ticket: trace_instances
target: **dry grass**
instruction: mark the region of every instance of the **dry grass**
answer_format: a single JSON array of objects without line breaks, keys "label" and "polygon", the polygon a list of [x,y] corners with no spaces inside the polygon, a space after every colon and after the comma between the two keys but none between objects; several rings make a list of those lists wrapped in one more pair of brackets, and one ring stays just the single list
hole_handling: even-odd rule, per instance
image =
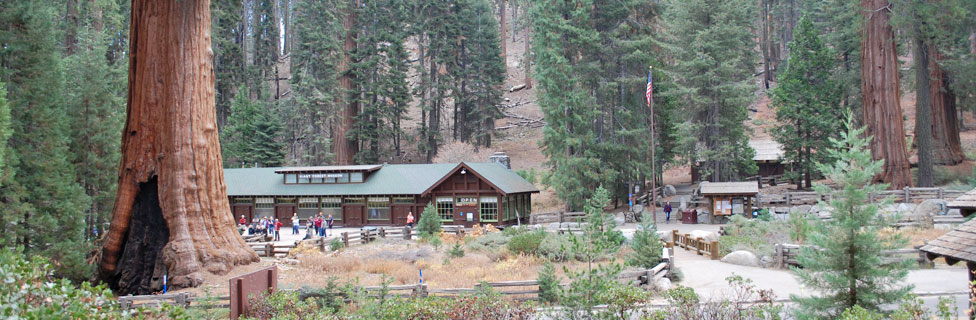
[{"label": "dry grass", "polygon": [[933,240],[943,235],[951,230],[946,229],[941,229],[929,228],[925,229],[911,228],[904,228],[899,231],[905,236],[905,237],[909,239],[911,247],[912,246],[924,245],[927,241]]}]

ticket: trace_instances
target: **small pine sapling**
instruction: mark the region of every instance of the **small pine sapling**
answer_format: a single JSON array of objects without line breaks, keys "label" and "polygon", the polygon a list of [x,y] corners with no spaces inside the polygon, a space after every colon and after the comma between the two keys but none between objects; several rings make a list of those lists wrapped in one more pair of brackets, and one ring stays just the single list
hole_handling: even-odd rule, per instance
[{"label": "small pine sapling", "polygon": [[645,213],[640,224],[640,228],[636,231],[630,244],[633,251],[628,257],[626,261],[628,265],[644,268],[652,268],[661,262],[662,250],[663,246],[657,234],[656,226],[651,222],[653,219]]}]

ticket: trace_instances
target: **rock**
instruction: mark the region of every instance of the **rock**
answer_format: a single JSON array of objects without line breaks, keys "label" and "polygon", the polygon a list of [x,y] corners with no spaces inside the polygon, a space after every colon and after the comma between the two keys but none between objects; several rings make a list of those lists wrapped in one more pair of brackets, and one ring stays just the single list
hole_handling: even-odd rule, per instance
[{"label": "rock", "polygon": [[668,231],[657,231],[656,233],[660,240],[664,242],[668,242],[672,241],[672,232]]},{"label": "rock", "polygon": [[622,225],[626,223],[626,221],[625,217],[621,216],[614,216],[614,220],[617,225]]},{"label": "rock", "polygon": [[760,259],[756,255],[749,251],[739,250],[730,253],[721,259],[722,262],[732,264],[745,266],[758,267],[760,266]]},{"label": "rock", "polygon": [[699,238],[699,237],[706,241],[716,241],[718,240],[718,236],[716,233],[707,231],[699,230],[694,230],[689,233],[689,234],[691,238]]},{"label": "rock", "polygon": [[663,188],[663,196],[666,197],[672,196],[677,194],[676,188],[672,185],[665,185]]},{"label": "rock", "polygon": [[659,291],[666,291],[672,288],[672,284],[669,278],[658,278],[653,284],[654,288]]},{"label": "rock", "polygon": [[549,223],[547,227],[545,228],[548,230],[558,230],[560,226],[560,224],[556,222],[552,223]]},{"label": "rock", "polygon": [[760,259],[760,266],[764,268],[769,268],[773,266],[773,258],[769,256],[762,256]]},{"label": "rock", "polygon": [[924,201],[917,206],[913,212],[913,216],[926,216],[945,215],[947,207],[946,201],[939,199],[930,199]]},{"label": "rock", "polygon": [[789,212],[793,213],[794,212],[805,214],[810,213],[813,208],[813,206],[809,205],[798,205],[800,206],[795,206],[789,209]]}]

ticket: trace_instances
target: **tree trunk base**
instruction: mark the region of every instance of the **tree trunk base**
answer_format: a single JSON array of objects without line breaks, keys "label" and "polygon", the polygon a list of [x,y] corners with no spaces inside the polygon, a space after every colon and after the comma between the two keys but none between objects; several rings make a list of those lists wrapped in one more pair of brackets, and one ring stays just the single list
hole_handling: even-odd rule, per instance
[{"label": "tree trunk base", "polygon": [[[163,217],[158,195],[157,179],[154,177],[147,182],[139,184],[139,189],[133,207],[129,228],[122,245],[123,251],[118,264],[128,266],[120,269],[118,276],[110,278],[109,286],[120,295],[137,294],[135,295],[150,294],[161,289],[152,283],[161,280],[164,274],[157,274],[158,271],[156,267],[163,255],[163,251],[169,239],[169,229]],[[164,267],[162,272],[166,272]]]}]

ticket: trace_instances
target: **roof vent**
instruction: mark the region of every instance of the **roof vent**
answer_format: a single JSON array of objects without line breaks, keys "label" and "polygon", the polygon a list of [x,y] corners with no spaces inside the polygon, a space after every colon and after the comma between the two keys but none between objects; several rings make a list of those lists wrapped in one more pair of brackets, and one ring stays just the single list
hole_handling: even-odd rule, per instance
[{"label": "roof vent", "polygon": [[507,169],[511,169],[510,161],[510,157],[504,152],[495,152],[489,159],[489,161],[496,163],[506,168]]}]

